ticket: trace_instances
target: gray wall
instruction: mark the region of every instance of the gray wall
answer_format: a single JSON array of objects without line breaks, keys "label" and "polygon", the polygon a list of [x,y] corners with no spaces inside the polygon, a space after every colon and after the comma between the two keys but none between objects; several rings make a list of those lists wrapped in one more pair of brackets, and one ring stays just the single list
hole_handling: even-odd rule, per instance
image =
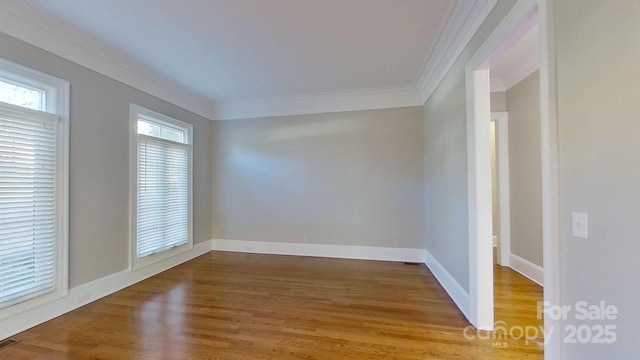
[{"label": "gray wall", "polygon": [[511,253],[523,258],[539,266],[543,266],[542,213],[541,137],[540,120],[540,98],[539,75],[537,70],[519,83],[510,88],[506,94],[509,117],[509,167],[510,187]]},{"label": "gray wall", "polygon": [[[633,0],[566,0],[553,2],[555,14],[556,38],[560,179],[560,278],[561,300],[563,304],[573,305],[580,300],[595,304],[602,300],[618,307],[618,320],[585,323],[589,325],[602,324],[616,324],[617,340],[613,345],[591,344],[562,344],[563,359],[636,359],[640,350],[640,342],[637,338],[640,310],[638,306],[640,269],[639,263],[640,247],[640,160],[640,62],[640,2]],[[571,237],[571,211],[581,211],[589,214],[589,240]]]},{"label": "gray wall", "polygon": [[494,112],[500,112],[507,111],[507,99],[506,92],[491,92],[490,97],[490,103],[491,111]]},{"label": "gray wall", "polygon": [[[496,140],[497,142],[497,130],[495,122],[492,120],[491,127],[491,146],[492,168],[492,201],[493,209],[492,207],[493,215],[493,235],[497,236],[500,224],[499,192],[498,183],[498,163],[497,152],[498,150]],[[490,106],[492,112],[503,112],[507,111],[507,99],[506,92],[491,92],[490,97]]]},{"label": "gray wall", "polygon": [[497,129],[495,121],[490,121],[490,126],[491,159],[492,187],[492,233],[494,236],[494,246],[497,246],[497,237],[499,233],[500,221],[500,210],[499,183],[498,179],[499,175],[498,170],[498,166]]},{"label": "gray wall", "polygon": [[425,228],[426,248],[446,269],[465,290],[469,291],[467,175],[466,93],[465,86],[465,64],[514,4],[515,0],[499,2],[427,102],[424,107],[425,180]]},{"label": "gray wall", "polygon": [[215,156],[213,189],[214,198],[213,229],[214,237],[220,239],[304,243],[419,248],[423,248],[423,206],[422,199],[423,179],[422,108],[408,108],[215,122],[212,129]]},{"label": "gray wall", "polygon": [[0,57],[70,81],[71,85],[70,154],[70,286],[74,287],[119,271],[128,268],[129,238],[129,103],[133,103],[190,123],[194,124],[194,243],[211,239],[211,164],[210,121],[59,57],[0,33]]}]

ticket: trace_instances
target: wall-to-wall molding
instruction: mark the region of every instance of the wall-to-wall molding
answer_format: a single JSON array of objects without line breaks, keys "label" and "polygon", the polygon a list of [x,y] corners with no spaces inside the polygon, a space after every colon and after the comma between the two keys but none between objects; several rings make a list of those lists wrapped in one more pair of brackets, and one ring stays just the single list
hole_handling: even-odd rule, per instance
[{"label": "wall-to-wall molding", "polygon": [[325,113],[332,112],[392,108],[424,105],[486,18],[498,0],[465,1],[457,0],[448,11],[450,15],[439,36],[433,51],[420,72],[414,85],[374,89],[365,89],[349,91],[341,91],[319,94],[237,101],[217,104],[213,119],[220,120]]},{"label": "wall-to-wall molding", "polygon": [[41,306],[4,319],[0,320],[0,339],[4,339],[42,323],[81,307],[89,303],[109,295],[143,280],[211,251],[211,241],[205,241],[195,245],[192,249],[165,260],[134,271],[123,270],[93,281],[73,288],[68,291],[67,295],[59,299]]},{"label": "wall-to-wall molding", "polygon": [[469,293],[465,290],[436,258],[427,250],[425,250],[425,263],[437,280],[467,319],[470,320],[470,300]]},{"label": "wall-to-wall molding", "polygon": [[420,106],[424,104],[414,86],[401,86],[376,89],[367,89],[348,91],[338,91],[319,94],[301,95],[273,98],[267,98],[226,102],[216,105],[213,120],[225,120],[281,116],[313,114],[349,111],[381,109]]},{"label": "wall-to-wall molding", "polygon": [[183,86],[138,63],[125,54],[79,31],[24,2],[0,2],[0,31],[74,62],[121,82],[212,120],[220,120],[295,115],[419,106],[423,105],[475,33],[495,4],[496,0],[465,1],[457,0],[449,11],[451,15],[441,32],[432,54],[420,73],[415,84],[374,89],[363,89],[348,91],[335,91],[327,93],[232,101],[215,103],[187,89]]},{"label": "wall-to-wall molding", "polygon": [[450,17],[441,34],[428,61],[423,68],[418,77],[416,84],[423,103],[427,101],[431,95],[435,90],[484,21],[498,1],[496,0],[462,1],[458,0],[455,4]]},{"label": "wall-to-wall molding", "polygon": [[196,244],[192,249],[167,259],[133,271],[126,269],[73,288],[69,290],[66,296],[30,310],[22,312],[0,320],[0,339],[4,339],[86,305],[183,263],[214,250],[253,253],[307,256],[388,261],[425,262],[424,249],[418,249],[360,246],[287,243],[227,240],[214,239]]},{"label": "wall-to-wall molding", "polygon": [[511,253],[509,256],[509,266],[514,270],[543,287],[544,279],[544,273],[543,268],[521,257]]},{"label": "wall-to-wall molding", "polygon": [[236,240],[214,239],[212,245],[212,250],[239,252],[264,254],[306,256],[353,259],[410,262],[424,262],[424,249],[402,248],[362,246],[319,244],[275,242]]},{"label": "wall-to-wall molding", "polygon": [[116,80],[186,109],[206,118],[210,118],[213,111],[213,105],[210,101],[187,89],[183,86],[134,61],[128,56],[67,25],[22,1],[1,1],[0,6],[0,31]]}]

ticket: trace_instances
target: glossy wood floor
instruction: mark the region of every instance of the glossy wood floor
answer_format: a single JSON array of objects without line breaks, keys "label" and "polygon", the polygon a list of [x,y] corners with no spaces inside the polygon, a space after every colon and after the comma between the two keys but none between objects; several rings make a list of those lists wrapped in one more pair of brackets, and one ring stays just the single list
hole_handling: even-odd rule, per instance
[{"label": "glossy wood floor", "polygon": [[[467,331],[467,340],[463,331],[468,324],[425,267],[400,263],[212,252],[117,293],[15,336],[21,342],[0,350],[0,359],[330,359],[542,359],[542,348],[537,344],[514,339],[478,339],[476,331]],[[535,324],[536,304],[541,298],[541,289],[512,271],[497,268],[497,320],[507,321],[510,325]]]}]

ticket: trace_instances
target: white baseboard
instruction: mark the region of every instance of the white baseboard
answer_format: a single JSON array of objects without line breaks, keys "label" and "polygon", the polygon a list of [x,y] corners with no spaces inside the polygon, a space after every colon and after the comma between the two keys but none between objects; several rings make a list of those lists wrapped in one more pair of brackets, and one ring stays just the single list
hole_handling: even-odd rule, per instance
[{"label": "white baseboard", "polygon": [[544,273],[543,268],[527,260],[512,253],[509,257],[510,261],[510,267],[514,270],[536,283],[543,286],[544,280]]},{"label": "white baseboard", "polygon": [[361,246],[294,243],[253,241],[237,240],[213,239],[212,244],[212,250],[264,254],[305,256],[373,260],[413,262],[424,262],[424,249],[381,247]]},{"label": "white baseboard", "polygon": [[469,294],[441,264],[431,255],[429,251],[425,250],[425,263],[426,265],[438,281],[466,318],[470,321],[470,299]]},{"label": "white baseboard", "polygon": [[192,249],[146,267],[131,271],[127,269],[70,289],[66,296],[41,306],[19,313],[7,318],[0,320],[0,339],[4,339],[59,316],[125,288],[159,273],[211,251],[211,241],[206,241],[195,245]]}]

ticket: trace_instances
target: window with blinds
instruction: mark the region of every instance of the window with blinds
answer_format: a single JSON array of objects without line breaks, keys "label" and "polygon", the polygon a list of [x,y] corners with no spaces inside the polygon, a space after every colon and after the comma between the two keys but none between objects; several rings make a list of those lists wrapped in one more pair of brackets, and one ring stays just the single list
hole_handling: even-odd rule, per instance
[{"label": "window with blinds", "polygon": [[55,212],[56,154],[56,117],[50,114],[38,114],[30,112],[12,111],[0,106],[0,307],[11,305],[46,292],[53,291],[55,287],[55,267],[56,235]]},{"label": "window with blinds", "polygon": [[66,94],[61,93],[68,89],[68,83],[30,69],[0,59],[0,319],[36,305],[35,301],[47,301],[66,292],[66,201],[66,174],[63,170],[67,159],[66,146],[66,119],[60,116]]},{"label": "window with blinds", "polygon": [[136,146],[135,217],[134,265],[147,260],[158,254],[191,247],[191,125],[136,106],[132,106],[132,118],[135,122],[136,132]]}]

